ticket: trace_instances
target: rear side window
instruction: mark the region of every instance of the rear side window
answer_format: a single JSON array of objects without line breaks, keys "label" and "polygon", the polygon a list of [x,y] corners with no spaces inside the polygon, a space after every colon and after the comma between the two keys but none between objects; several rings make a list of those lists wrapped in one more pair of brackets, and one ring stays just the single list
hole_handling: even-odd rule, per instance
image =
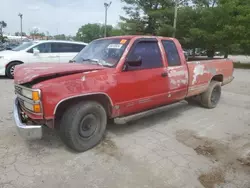
[{"label": "rear side window", "polygon": [[73,46],[73,52],[79,52],[87,45],[76,44],[71,45]]},{"label": "rear side window", "polygon": [[62,43],[53,43],[52,46],[52,53],[66,53],[75,52],[79,52],[86,46],[84,45],[78,44]]},{"label": "rear side window", "polygon": [[169,40],[163,40],[162,43],[164,47],[166,54],[168,62],[168,66],[177,66],[181,65],[180,57],[177,50],[176,46],[174,42]]}]

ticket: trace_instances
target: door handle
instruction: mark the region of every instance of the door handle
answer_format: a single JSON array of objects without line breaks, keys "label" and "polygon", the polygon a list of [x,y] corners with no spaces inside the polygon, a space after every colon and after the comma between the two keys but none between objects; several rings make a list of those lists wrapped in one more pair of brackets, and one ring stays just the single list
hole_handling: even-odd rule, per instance
[{"label": "door handle", "polygon": [[160,75],[163,77],[167,77],[168,75],[168,73],[166,72],[164,72]]}]

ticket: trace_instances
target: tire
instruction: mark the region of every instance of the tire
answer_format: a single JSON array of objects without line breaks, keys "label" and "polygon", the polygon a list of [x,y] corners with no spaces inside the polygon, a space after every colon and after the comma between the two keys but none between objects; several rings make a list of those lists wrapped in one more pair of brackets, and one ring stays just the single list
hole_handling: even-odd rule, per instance
[{"label": "tire", "polygon": [[82,102],[73,106],[66,111],[63,116],[61,120],[60,127],[60,136],[63,142],[70,148],[78,152],[83,152],[94,147],[95,146],[100,143],[104,136],[106,128],[107,120],[107,115],[104,107],[100,104],[96,102],[92,101],[88,101],[86,102]]},{"label": "tire", "polygon": [[14,70],[15,66],[21,64],[20,62],[11,62],[11,64],[10,62],[6,68],[6,76],[11,79],[15,78],[14,77]]},{"label": "tire", "polygon": [[219,102],[221,95],[221,83],[217,81],[211,81],[211,82],[207,91],[201,94],[201,102],[202,106],[203,106],[209,109],[215,108]]}]

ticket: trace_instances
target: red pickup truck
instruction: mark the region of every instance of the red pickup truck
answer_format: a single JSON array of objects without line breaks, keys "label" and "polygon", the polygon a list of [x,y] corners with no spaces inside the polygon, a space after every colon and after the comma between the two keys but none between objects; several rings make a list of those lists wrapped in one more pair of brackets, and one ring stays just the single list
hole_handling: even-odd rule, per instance
[{"label": "red pickup truck", "polygon": [[218,104],[221,94],[221,86],[230,83],[233,79],[233,62],[227,59],[211,60],[187,62],[180,44],[177,39],[151,36],[121,36],[100,39],[93,41],[78,54],[70,63],[60,64],[45,64],[20,65],[16,67],[14,74],[14,79],[16,98],[14,104],[14,118],[20,134],[29,139],[37,139],[42,137],[43,129],[45,126],[53,129],[59,130],[61,138],[67,146],[77,151],[85,151],[97,145],[103,138],[106,128],[107,122],[117,118],[132,115],[183,100],[188,100],[197,95],[201,104],[207,108],[214,108]]}]

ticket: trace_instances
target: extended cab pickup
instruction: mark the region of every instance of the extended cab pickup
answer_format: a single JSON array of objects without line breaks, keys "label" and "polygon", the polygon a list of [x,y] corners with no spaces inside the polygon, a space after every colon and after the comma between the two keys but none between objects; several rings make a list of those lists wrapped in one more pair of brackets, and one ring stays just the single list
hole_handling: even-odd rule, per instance
[{"label": "extended cab pickup", "polygon": [[189,100],[195,97],[200,101],[201,105],[207,108],[214,108],[218,104],[221,94],[221,86],[230,83],[233,79],[233,64],[231,60],[224,59],[187,62],[180,44],[176,39],[170,38],[147,36],[121,36],[95,40],[86,47],[68,64],[45,64],[19,65],[15,68],[14,79],[16,98],[14,104],[14,118],[20,134],[30,139],[38,139],[42,137],[43,129],[45,127],[59,130],[61,138],[67,146],[77,151],[85,151],[97,145],[102,139],[106,129],[107,122],[116,118],[124,117],[156,108],[183,100]]}]

